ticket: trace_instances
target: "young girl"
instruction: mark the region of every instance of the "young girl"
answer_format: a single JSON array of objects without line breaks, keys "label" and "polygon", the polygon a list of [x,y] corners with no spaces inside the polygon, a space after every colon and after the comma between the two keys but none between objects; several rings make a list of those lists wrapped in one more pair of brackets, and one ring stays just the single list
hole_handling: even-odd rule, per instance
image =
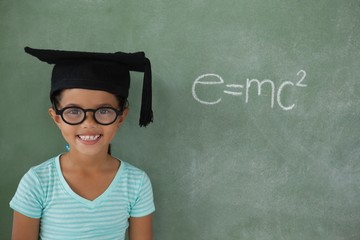
[{"label": "young girl", "polygon": [[130,240],[152,240],[152,214],[154,210],[153,195],[150,180],[144,172],[125,162],[110,155],[110,143],[128,114],[127,101],[130,79],[129,71],[143,71],[144,77],[140,125],[145,126],[152,121],[151,98],[151,70],[149,60],[141,53],[128,54],[119,52],[113,54],[46,50],[25,48],[26,52],[50,64],[55,64],[52,72],[50,98],[52,105],[48,112],[59,128],[69,147],[68,151],[32,168],[24,175],[10,204],[14,210],[13,231],[13,239],[54,239],[124,239],[127,228]]}]

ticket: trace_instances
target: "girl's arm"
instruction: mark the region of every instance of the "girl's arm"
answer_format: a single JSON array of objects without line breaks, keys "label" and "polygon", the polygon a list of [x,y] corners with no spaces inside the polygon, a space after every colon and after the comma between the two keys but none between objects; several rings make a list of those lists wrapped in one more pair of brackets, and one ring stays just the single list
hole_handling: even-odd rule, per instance
[{"label": "girl's arm", "polygon": [[130,219],[129,232],[129,240],[152,240],[152,216],[151,214],[149,215],[144,217],[140,217],[136,218],[137,217],[131,217]]},{"label": "girl's arm", "polygon": [[39,238],[39,225],[40,219],[30,218],[14,210],[13,221],[12,236],[12,240],[38,240]]}]

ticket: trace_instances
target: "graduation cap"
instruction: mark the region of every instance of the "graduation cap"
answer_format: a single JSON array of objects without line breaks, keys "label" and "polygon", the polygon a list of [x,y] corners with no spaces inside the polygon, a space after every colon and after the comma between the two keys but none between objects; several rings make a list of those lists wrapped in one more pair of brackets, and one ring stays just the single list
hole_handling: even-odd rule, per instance
[{"label": "graduation cap", "polygon": [[149,59],[145,57],[144,52],[128,53],[119,52],[111,53],[85,52],[56,50],[36,49],[25,47],[25,52],[36,57],[40,60],[55,65],[52,72],[51,83],[50,98],[53,99],[53,94],[63,89],[78,88],[97,90],[101,90],[109,92],[126,99],[128,97],[130,84],[130,75],[129,71],[144,72],[142,94],[142,100],[139,124],[141,126],[146,126],[153,121],[152,103],[151,70],[151,65]]}]

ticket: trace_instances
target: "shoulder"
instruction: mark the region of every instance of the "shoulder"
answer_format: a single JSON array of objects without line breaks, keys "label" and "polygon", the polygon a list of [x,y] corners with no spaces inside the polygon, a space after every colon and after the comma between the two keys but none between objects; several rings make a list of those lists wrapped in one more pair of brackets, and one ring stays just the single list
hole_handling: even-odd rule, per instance
[{"label": "shoulder", "polygon": [[127,174],[133,175],[135,176],[142,175],[146,174],[145,171],[141,170],[140,168],[136,167],[133,165],[127,162],[123,161],[121,161],[121,167],[122,167],[124,172]]},{"label": "shoulder", "polygon": [[134,181],[138,182],[139,184],[145,181],[150,181],[150,179],[147,173],[143,170],[127,162],[123,161],[121,161],[121,174],[128,179]]},{"label": "shoulder", "polygon": [[46,169],[52,169],[56,164],[56,160],[59,159],[60,156],[57,156],[53,157],[49,159],[44,162],[42,162],[42,163],[32,167],[31,168],[32,171],[40,172]]},{"label": "shoulder", "polygon": [[123,179],[127,184],[127,190],[130,202],[130,217],[140,217],[145,216],[155,211],[152,188],[150,180],[147,174],[142,170],[126,162],[122,161],[122,166],[123,168],[121,173],[125,179]]},{"label": "shoulder", "polygon": [[127,162],[123,161],[121,161],[120,172],[120,178],[121,178],[126,181],[128,185],[129,185],[133,188],[139,188],[146,183],[146,184],[150,184],[150,179],[146,172],[143,170]]},{"label": "shoulder", "polygon": [[40,164],[35,166],[31,167],[28,171],[23,177],[21,181],[24,182],[29,182],[30,185],[35,184],[39,186],[41,188],[46,188],[51,185],[53,185],[55,181],[58,177],[57,163],[59,158],[59,156],[58,156],[51,158]]},{"label": "shoulder", "polygon": [[57,174],[56,173],[56,162],[59,157],[60,156],[56,156],[56,157],[51,158],[40,164],[35,166],[31,167],[27,174],[28,175],[35,175],[39,180],[44,178],[48,178],[50,174],[51,175]]},{"label": "shoulder", "polygon": [[10,203],[10,207],[28,217],[37,218],[41,217],[42,212],[45,202],[47,194],[47,189],[49,185],[53,182],[53,176],[55,176],[55,163],[56,157],[48,160],[43,163],[31,168],[22,178],[19,184],[15,194]]}]

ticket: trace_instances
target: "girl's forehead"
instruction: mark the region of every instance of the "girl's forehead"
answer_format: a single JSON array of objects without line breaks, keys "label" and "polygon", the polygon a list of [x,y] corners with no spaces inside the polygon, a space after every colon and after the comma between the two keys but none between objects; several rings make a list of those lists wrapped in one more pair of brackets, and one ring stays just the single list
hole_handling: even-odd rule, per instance
[{"label": "girl's forehead", "polygon": [[73,104],[87,106],[94,106],[107,104],[112,105],[118,105],[116,96],[113,94],[105,91],[99,90],[92,90],[86,89],[75,88],[71,89],[66,89],[61,92],[60,102],[62,105],[66,105]]}]

